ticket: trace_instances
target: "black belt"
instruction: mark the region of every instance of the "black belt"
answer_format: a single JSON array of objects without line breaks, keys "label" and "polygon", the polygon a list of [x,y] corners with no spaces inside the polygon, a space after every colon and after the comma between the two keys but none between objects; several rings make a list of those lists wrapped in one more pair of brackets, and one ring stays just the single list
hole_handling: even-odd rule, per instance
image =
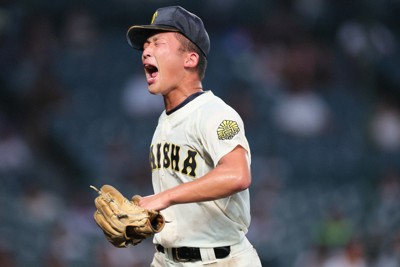
[{"label": "black belt", "polygon": [[[172,252],[174,259],[174,260],[182,262],[194,261],[198,261],[202,259],[201,258],[200,248],[192,247],[182,247],[178,248],[171,248]],[[222,247],[218,247],[214,248],[214,252],[217,259],[221,259],[227,257],[230,253],[230,248],[229,246],[226,246]],[[161,245],[157,244],[156,248],[158,252],[165,253],[165,248]]]}]

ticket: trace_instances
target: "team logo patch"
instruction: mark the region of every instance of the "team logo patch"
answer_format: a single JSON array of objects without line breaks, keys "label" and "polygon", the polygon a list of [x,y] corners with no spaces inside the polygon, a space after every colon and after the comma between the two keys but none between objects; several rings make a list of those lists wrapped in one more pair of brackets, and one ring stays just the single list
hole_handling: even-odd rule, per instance
[{"label": "team logo patch", "polygon": [[217,130],[218,139],[221,140],[229,140],[239,133],[240,129],[237,123],[237,122],[229,120],[224,120],[219,126]]}]

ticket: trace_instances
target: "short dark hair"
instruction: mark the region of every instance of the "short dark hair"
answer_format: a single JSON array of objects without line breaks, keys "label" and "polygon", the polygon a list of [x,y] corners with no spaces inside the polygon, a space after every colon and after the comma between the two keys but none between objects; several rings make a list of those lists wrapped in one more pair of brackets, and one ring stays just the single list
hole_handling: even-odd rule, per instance
[{"label": "short dark hair", "polygon": [[207,67],[207,59],[206,57],[200,49],[191,41],[183,35],[181,33],[177,33],[175,34],[177,39],[181,44],[181,49],[185,52],[194,52],[198,54],[199,56],[198,65],[197,63],[196,69],[200,80],[203,80],[205,76],[205,72]]}]

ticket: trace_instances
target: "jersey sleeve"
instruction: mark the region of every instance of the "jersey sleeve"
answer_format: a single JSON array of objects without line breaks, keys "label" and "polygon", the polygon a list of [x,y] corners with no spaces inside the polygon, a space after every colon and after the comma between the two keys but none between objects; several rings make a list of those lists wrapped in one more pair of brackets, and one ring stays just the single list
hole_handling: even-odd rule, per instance
[{"label": "jersey sleeve", "polygon": [[230,107],[225,105],[225,106],[210,109],[207,113],[201,116],[199,127],[201,141],[204,147],[205,151],[203,152],[211,158],[215,167],[221,158],[230,152],[239,145],[246,149],[250,157],[250,150],[248,142],[245,135],[244,123],[238,113]]}]

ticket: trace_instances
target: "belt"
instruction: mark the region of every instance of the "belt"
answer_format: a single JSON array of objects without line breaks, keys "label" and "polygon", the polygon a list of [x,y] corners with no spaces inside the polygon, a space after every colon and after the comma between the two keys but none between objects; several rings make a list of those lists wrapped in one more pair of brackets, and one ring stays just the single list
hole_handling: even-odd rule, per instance
[{"label": "belt", "polygon": [[[200,250],[200,248],[192,247],[182,247],[178,248],[173,248],[171,249],[174,260],[181,262],[198,261],[202,260]],[[221,259],[227,257],[230,253],[230,248],[229,246],[226,246],[222,247],[217,247],[213,249],[216,257],[217,259]],[[158,252],[165,253],[165,248],[161,245],[157,244],[156,248]]]}]

